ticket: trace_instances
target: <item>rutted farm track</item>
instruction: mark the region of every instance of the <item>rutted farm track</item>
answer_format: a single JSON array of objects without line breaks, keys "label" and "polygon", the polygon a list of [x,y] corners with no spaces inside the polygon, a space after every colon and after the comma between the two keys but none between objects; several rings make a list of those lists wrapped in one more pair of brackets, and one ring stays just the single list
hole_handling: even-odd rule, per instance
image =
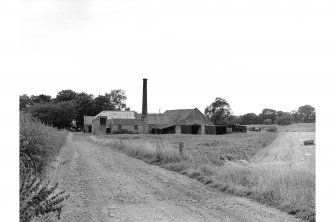
[{"label": "rutted farm track", "polygon": [[306,140],[315,140],[315,132],[280,132],[277,137],[270,145],[263,149],[258,152],[252,159],[253,163],[264,164],[268,164],[272,165],[279,164],[290,165],[288,166],[304,169],[313,172],[315,171],[315,145],[304,146],[303,141]]},{"label": "rutted farm track", "polygon": [[156,166],[147,164],[141,161],[111,150],[106,147],[91,143],[88,138],[80,134],[70,134],[67,144],[63,147],[60,159],[58,171],[55,179],[60,182],[60,188],[66,190],[71,196],[66,202],[62,214],[61,221],[190,221],[299,221],[299,220],[278,210],[254,202],[243,198],[231,196],[211,188],[178,173],[166,170]]}]

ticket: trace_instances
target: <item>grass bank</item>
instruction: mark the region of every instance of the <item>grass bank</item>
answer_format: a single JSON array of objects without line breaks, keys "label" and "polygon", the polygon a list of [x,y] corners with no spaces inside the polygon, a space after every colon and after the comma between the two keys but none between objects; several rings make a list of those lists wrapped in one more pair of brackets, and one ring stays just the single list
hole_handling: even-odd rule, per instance
[{"label": "grass bank", "polygon": [[46,172],[46,168],[51,162],[56,160],[59,154],[61,147],[64,145],[67,132],[61,131],[43,124],[37,119],[33,118],[27,114],[21,113],[20,116],[20,194],[20,221],[46,221],[51,220],[54,216],[60,217],[62,206],[62,202],[69,197],[64,195],[64,191],[57,191],[58,184],[48,181]]},{"label": "grass bank", "polygon": [[33,170],[36,174],[42,175],[45,171],[46,166],[53,161],[55,161],[59,154],[61,147],[64,145],[67,132],[59,130],[49,126],[42,124],[39,120],[32,117],[26,114],[20,114],[20,168],[29,168]]},{"label": "grass bank", "polygon": [[[167,169],[172,170],[198,180],[207,185],[225,192],[245,197],[251,198],[259,202],[279,209],[300,218],[310,221],[315,221],[315,174],[300,169],[296,169],[283,165],[278,166],[268,165],[253,164],[248,161],[249,157],[255,153],[260,149],[270,144],[276,137],[276,133],[260,132],[249,132],[246,134],[233,134],[222,136],[159,135],[134,135],[90,136],[91,140],[96,143],[107,146],[125,153],[130,156],[144,161],[151,164],[155,164]],[[180,141],[184,141],[185,147],[181,153],[178,146]]]}]

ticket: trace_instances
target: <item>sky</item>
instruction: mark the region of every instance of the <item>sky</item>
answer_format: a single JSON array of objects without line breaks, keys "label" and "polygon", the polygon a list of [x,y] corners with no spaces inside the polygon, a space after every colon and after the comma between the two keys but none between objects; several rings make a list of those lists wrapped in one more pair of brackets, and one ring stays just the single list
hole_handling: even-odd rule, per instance
[{"label": "sky", "polygon": [[[3,62],[0,69],[3,83],[11,82],[16,84],[4,84],[8,87],[14,87],[18,95],[26,94],[31,95],[46,94],[55,97],[57,92],[66,89],[98,95],[117,89],[125,90],[127,97],[127,105],[133,110],[141,112],[142,94],[142,78],[148,78],[148,111],[152,113],[163,112],[169,109],[198,108],[202,111],[218,97],[224,98],[229,102],[234,114],[239,115],[252,112],[259,114],[265,108],[286,111],[297,110],[299,106],[309,104],[317,108],[319,97],[314,89],[316,84],[327,86],[334,80],[335,43],[334,22],[334,1],[287,0],[275,1],[264,0],[246,1],[212,1],[110,0],[13,0],[0,2],[1,27],[5,34],[0,36],[1,44],[0,61]],[[326,90],[327,87],[319,87],[318,92]]]}]

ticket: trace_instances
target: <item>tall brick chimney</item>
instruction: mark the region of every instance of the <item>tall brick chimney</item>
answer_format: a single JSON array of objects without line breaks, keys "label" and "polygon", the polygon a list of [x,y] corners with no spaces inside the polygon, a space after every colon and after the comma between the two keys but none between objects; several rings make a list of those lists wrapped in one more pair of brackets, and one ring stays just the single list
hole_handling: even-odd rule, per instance
[{"label": "tall brick chimney", "polygon": [[142,106],[142,118],[146,118],[147,116],[147,80],[145,77],[143,80],[143,91]]}]

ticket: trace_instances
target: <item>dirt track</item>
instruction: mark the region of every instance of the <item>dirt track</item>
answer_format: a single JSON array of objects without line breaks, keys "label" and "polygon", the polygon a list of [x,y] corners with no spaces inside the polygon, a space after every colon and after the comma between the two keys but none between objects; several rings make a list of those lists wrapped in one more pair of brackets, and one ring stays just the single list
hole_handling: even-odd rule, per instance
[{"label": "dirt track", "polygon": [[70,134],[66,144],[61,153],[58,171],[55,179],[60,182],[60,188],[66,190],[71,196],[66,202],[62,214],[61,221],[189,221],[300,221],[287,214],[243,198],[234,197],[208,187],[187,177],[143,162],[113,151],[106,147],[93,144],[85,136],[78,134]]},{"label": "dirt track", "polygon": [[276,139],[267,147],[259,151],[252,159],[253,163],[274,164],[283,164],[304,169],[311,171],[315,171],[315,145],[311,145],[305,146],[303,143],[304,140],[308,140],[315,139],[315,132],[280,132]]}]

